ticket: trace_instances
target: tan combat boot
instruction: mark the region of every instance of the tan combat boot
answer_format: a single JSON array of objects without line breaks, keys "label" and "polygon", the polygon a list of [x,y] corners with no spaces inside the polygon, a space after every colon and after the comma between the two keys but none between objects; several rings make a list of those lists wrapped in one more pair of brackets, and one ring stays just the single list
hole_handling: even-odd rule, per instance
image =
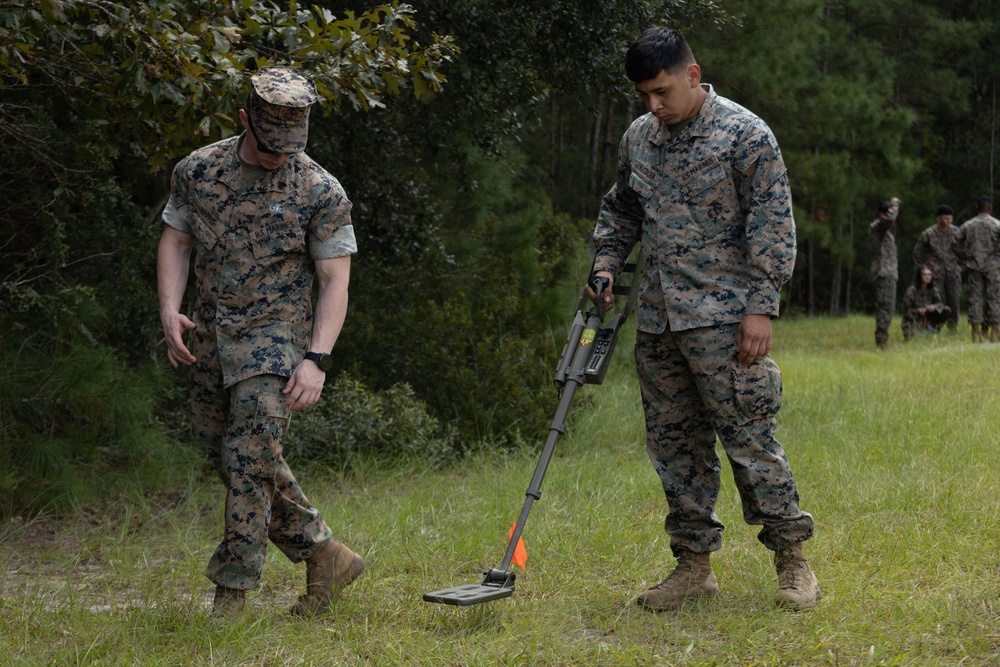
[{"label": "tan combat boot", "polygon": [[301,596],[290,610],[292,614],[309,616],[319,614],[328,610],[332,601],[341,590],[357,578],[364,569],[364,560],[348,548],[335,540],[329,538],[313,556],[306,561],[307,571],[307,579],[306,594]]},{"label": "tan combat boot", "polygon": [[212,615],[217,618],[231,620],[238,616],[245,609],[246,595],[246,590],[228,588],[221,586],[217,586],[213,603]]},{"label": "tan combat boot", "polygon": [[775,563],[779,585],[775,600],[778,605],[788,607],[796,611],[800,611],[813,607],[821,597],[821,592],[816,578],[803,556],[801,544],[796,542],[775,553]]},{"label": "tan combat boot", "polygon": [[710,553],[695,553],[685,550],[679,550],[677,554],[677,566],[669,576],[656,586],[642,593],[637,597],[636,604],[654,611],[664,611],[679,608],[685,600],[718,595],[719,589],[710,562]]},{"label": "tan combat boot", "polygon": [[977,343],[982,341],[982,336],[979,324],[971,324],[971,328],[972,342]]}]

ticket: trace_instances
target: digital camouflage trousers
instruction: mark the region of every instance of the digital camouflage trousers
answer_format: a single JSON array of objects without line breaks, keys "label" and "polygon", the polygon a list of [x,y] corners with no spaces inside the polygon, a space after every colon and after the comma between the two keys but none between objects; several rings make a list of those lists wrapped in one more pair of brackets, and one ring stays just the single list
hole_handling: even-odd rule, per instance
[{"label": "digital camouflage trousers", "polygon": [[724,526],[714,510],[721,486],[721,463],[715,446],[718,435],[734,473],[735,482],[742,501],[743,517],[748,524],[762,526],[757,538],[768,548],[776,551],[790,543],[803,541],[812,537],[814,525],[812,516],[799,510],[799,496],[784,450],[775,438],[775,414],[781,405],[781,374],[776,364],[767,356],[746,367],[738,363],[736,345],[737,323],[661,334],[637,333],[635,353],[647,430],[647,452],[663,486],[669,510],[664,524],[675,556],[680,548],[699,553],[714,551],[721,547]]},{"label": "digital camouflage trousers", "polygon": [[959,314],[961,283],[961,274],[954,270],[948,271],[943,270],[935,270],[933,276],[933,284],[938,290],[945,303],[951,310],[947,320],[948,329],[954,330],[957,326],[959,318]]},{"label": "digital camouflage trousers", "polygon": [[281,391],[287,380],[281,376],[261,375],[240,382],[227,389],[213,389],[194,384],[191,397],[194,429],[204,445],[207,456],[226,488],[224,536],[210,560],[205,575],[217,585],[235,589],[253,589],[258,587],[269,539],[294,563],[308,559],[332,534],[317,510],[311,506],[283,457],[282,440],[290,419]]},{"label": "digital camouflage trousers", "polygon": [[889,337],[889,329],[893,318],[896,302],[897,282],[896,278],[878,277],[875,281],[875,297],[876,321],[875,340],[877,344],[887,342]]},{"label": "digital camouflage trousers", "polygon": [[1000,270],[986,272],[971,270],[967,270],[966,275],[969,307],[968,320],[970,324],[1000,324]]}]

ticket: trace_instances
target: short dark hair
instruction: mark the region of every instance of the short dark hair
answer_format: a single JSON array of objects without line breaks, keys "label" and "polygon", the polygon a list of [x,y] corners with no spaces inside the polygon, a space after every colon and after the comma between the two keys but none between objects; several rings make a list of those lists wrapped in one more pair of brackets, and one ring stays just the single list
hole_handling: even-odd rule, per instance
[{"label": "short dark hair", "polygon": [[936,214],[937,216],[946,215],[953,215],[954,213],[953,209],[949,206],[945,204],[941,204],[937,209]]},{"label": "short dark hair", "polygon": [[992,206],[992,201],[989,196],[983,195],[978,200],[978,208],[979,212],[985,212],[991,210]]},{"label": "short dark hair", "polygon": [[889,201],[882,201],[878,207],[878,213],[887,213],[891,212],[892,208],[892,203]]},{"label": "short dark hair", "polygon": [[681,33],[674,29],[658,26],[645,30],[628,49],[625,60],[625,68],[627,76],[632,82],[637,83],[656,78],[662,70],[672,75],[679,68],[696,62],[693,53]]}]

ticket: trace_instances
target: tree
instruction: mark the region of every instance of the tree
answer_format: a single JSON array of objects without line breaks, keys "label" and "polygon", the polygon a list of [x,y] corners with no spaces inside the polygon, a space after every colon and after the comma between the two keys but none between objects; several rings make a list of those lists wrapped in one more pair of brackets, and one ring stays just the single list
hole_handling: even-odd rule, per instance
[{"label": "tree", "polygon": [[[867,270],[867,226],[878,202],[896,194],[904,200],[900,229],[901,276],[907,275],[910,240],[946,186],[940,170],[927,170],[933,158],[926,149],[938,143],[937,132],[954,124],[946,113],[961,115],[968,80],[947,76],[956,45],[977,34],[975,26],[943,14],[930,2],[786,0],[760,5],[734,0],[723,5],[743,19],[739,28],[722,27],[718,32],[692,38],[709,77],[725,93],[759,113],[774,129],[786,159],[796,205],[800,258],[790,287],[789,306],[810,314],[824,310],[837,314],[847,305],[864,308],[870,301],[870,277]],[[917,79],[929,85],[912,86]]]},{"label": "tree", "polygon": [[72,113],[115,128],[115,133],[126,136],[130,148],[160,170],[204,141],[231,135],[239,128],[234,113],[243,103],[247,76],[266,63],[298,66],[316,81],[323,106],[340,107],[344,102],[363,110],[383,106],[382,98],[410,87],[419,100],[440,91],[444,78],[441,67],[456,52],[451,39],[434,34],[425,47],[413,40],[414,9],[396,2],[339,18],[321,5],[306,10],[293,0],[283,9],[273,2],[254,0],[152,0],[127,4],[105,0],[16,0],[0,9],[0,83],[8,94],[22,92],[57,95]]}]

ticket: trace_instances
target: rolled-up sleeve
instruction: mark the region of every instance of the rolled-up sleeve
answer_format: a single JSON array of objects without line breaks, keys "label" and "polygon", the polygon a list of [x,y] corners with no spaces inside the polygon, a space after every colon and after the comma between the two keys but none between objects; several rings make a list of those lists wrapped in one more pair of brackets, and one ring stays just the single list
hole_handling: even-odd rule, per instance
[{"label": "rolled-up sleeve", "polygon": [[165,207],[161,215],[162,220],[167,225],[183,233],[193,233],[187,220],[190,210],[190,206],[185,203],[180,203],[176,195],[171,194]]}]

